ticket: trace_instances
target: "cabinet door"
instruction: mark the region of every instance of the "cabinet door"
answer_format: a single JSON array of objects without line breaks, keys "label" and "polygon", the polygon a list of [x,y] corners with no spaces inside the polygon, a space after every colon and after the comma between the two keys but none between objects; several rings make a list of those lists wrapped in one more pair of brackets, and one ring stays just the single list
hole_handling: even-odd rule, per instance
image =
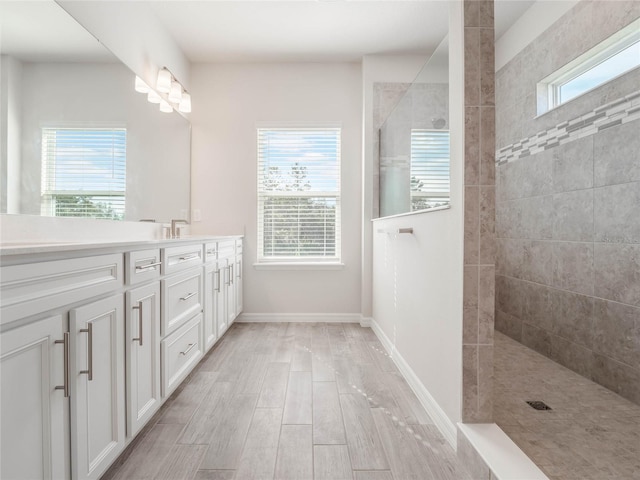
[{"label": "cabinet door", "polygon": [[228,264],[226,268],[227,284],[226,297],[227,295],[227,326],[230,326],[236,318],[236,296],[235,292],[236,288],[235,279],[235,263],[233,257],[228,260]]},{"label": "cabinet door", "polygon": [[160,391],[160,289],[159,282],[155,282],[148,285],[130,291],[126,293],[127,307],[127,320],[125,328],[126,374],[127,396],[127,433],[130,437],[136,434],[159,408],[161,402]]},{"label": "cabinet door", "polygon": [[71,357],[73,368],[71,374],[71,427],[72,473],[74,480],[98,479],[123,449],[125,440],[124,328],[123,310],[124,306],[122,294],[70,310]]},{"label": "cabinet door", "polygon": [[203,297],[204,305],[204,317],[203,321],[204,335],[204,351],[207,351],[214,345],[217,338],[217,308],[218,292],[220,289],[220,273],[215,263],[205,266],[204,287],[204,293]]},{"label": "cabinet door", "polygon": [[1,446],[0,479],[50,479],[69,478],[68,463],[69,453],[68,420],[64,413],[68,404],[64,397],[65,391],[55,387],[64,385],[64,370],[66,347],[64,343],[63,320],[60,314],[2,333],[1,338],[0,376],[1,382]]},{"label": "cabinet door", "polygon": [[243,269],[242,255],[236,257],[235,285],[236,311],[236,317],[242,313],[243,309],[243,274],[242,267]]},{"label": "cabinet door", "polygon": [[221,337],[228,327],[227,320],[227,275],[228,271],[227,266],[227,259],[221,260],[217,263],[217,278],[219,282],[216,289],[216,301],[215,303],[217,312],[216,317],[218,338]]}]

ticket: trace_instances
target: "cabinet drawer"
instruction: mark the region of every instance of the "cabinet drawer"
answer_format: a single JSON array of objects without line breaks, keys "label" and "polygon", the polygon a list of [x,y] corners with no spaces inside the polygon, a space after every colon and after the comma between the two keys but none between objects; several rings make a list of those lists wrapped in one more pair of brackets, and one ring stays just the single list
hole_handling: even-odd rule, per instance
[{"label": "cabinet drawer", "polygon": [[217,242],[213,242],[205,244],[205,262],[209,262],[214,261],[217,259]]},{"label": "cabinet drawer", "polygon": [[241,254],[243,250],[243,243],[242,239],[238,239],[235,243],[236,249],[236,254]]},{"label": "cabinet drawer", "polygon": [[67,305],[116,290],[122,286],[124,279],[122,253],[105,255],[0,267],[0,283],[1,323],[5,324],[23,318]]},{"label": "cabinet drawer", "polygon": [[132,285],[148,281],[152,281],[158,279],[160,275],[161,258],[159,249],[153,249],[149,250],[135,251],[125,253],[126,281],[127,285]]},{"label": "cabinet drawer", "polygon": [[198,244],[196,245],[178,246],[165,248],[162,250],[163,258],[163,273],[168,274],[184,270],[203,263],[203,244]]},{"label": "cabinet drawer", "polygon": [[162,280],[162,308],[161,335],[166,336],[177,328],[188,319],[202,310],[202,268],[197,268]]},{"label": "cabinet drawer", "polygon": [[203,356],[202,347],[203,343],[202,338],[202,314],[199,314],[167,338],[162,341],[161,346],[162,368],[162,396],[165,397],[171,393],[188,374],[192,368],[199,360]]},{"label": "cabinet drawer", "polygon": [[230,257],[235,255],[235,249],[236,245],[234,240],[228,240],[226,241],[218,242],[218,258],[223,258]]}]

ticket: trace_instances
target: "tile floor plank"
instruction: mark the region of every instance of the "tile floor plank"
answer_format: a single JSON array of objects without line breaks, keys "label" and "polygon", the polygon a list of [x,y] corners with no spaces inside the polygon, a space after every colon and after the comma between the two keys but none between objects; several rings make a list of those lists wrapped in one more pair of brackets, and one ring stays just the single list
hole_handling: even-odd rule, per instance
[{"label": "tile floor plank", "polygon": [[166,423],[187,424],[194,413],[202,401],[213,385],[219,375],[219,372],[198,371],[184,388],[178,394],[172,401],[171,407],[159,418],[158,423]]},{"label": "tile floor plank", "polygon": [[313,439],[314,445],[321,444],[346,444],[346,438],[342,413],[337,387],[335,382],[313,382]]},{"label": "tile floor plank", "polygon": [[352,480],[353,476],[348,450],[346,445],[314,445],[314,480]]},{"label": "tile floor plank", "polygon": [[312,424],[312,376],[311,372],[295,372],[290,372],[285,400],[283,419],[282,424]]},{"label": "tile floor plank", "polygon": [[153,480],[192,480],[195,476],[198,467],[207,448],[207,445],[177,445],[172,448],[167,457],[162,463],[159,469],[159,473]]},{"label": "tile floor plank", "polygon": [[312,425],[282,425],[275,472],[274,480],[313,480],[313,458]]},{"label": "tile floor plank", "polygon": [[301,371],[312,372],[312,362],[311,353],[305,350],[303,344],[296,344],[295,349],[292,355],[291,366],[291,371]]},{"label": "tile floor plank", "polygon": [[394,480],[390,471],[354,471],[354,480]]},{"label": "tile floor plank", "polygon": [[258,401],[257,408],[283,408],[284,404],[289,375],[290,363],[279,362],[277,363],[270,363],[267,367],[266,375],[263,382]]},{"label": "tile floor plank", "polygon": [[215,426],[211,433],[209,441],[209,447],[200,467],[202,469],[222,470],[227,469],[236,469],[238,464],[248,429],[250,424],[257,399],[257,395],[235,395],[224,410],[220,420]]},{"label": "tile floor plank", "polygon": [[282,416],[282,408],[256,408],[249,429],[236,473],[235,480],[269,480],[273,478],[277,455]]},{"label": "tile floor plank", "polygon": [[194,480],[233,480],[235,474],[235,470],[198,470],[195,475]]},{"label": "tile floor plank", "polygon": [[347,441],[352,467],[356,470],[387,470],[389,467],[384,450],[375,425],[368,402],[364,396],[357,394],[345,394],[340,396],[340,403],[344,419]]},{"label": "tile floor plank", "polygon": [[199,406],[182,432],[177,443],[188,444],[207,444],[211,437],[211,433],[216,426],[222,421],[227,406],[233,397],[234,384],[226,382],[220,382],[214,384]]}]

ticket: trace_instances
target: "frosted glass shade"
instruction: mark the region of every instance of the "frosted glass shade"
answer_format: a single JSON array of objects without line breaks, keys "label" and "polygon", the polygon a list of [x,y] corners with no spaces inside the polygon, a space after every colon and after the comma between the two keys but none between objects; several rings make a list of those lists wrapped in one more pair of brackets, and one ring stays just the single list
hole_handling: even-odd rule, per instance
[{"label": "frosted glass shade", "polygon": [[172,107],[167,101],[163,100],[161,100],[160,105],[160,111],[165,113],[169,113],[173,112],[173,108]]},{"label": "frosted glass shade", "polygon": [[158,93],[153,90],[150,90],[148,94],[147,98],[150,103],[156,104],[160,103],[162,99],[159,95]]},{"label": "frosted glass shade", "polygon": [[169,93],[171,89],[172,81],[172,76],[170,72],[166,69],[161,69],[158,73],[157,83],[156,88],[158,92],[165,93]]},{"label": "frosted glass shade", "polygon": [[139,92],[140,93],[149,93],[150,89],[150,88],[140,77],[136,76],[135,79],[135,91]]},{"label": "frosted glass shade", "polygon": [[182,87],[180,83],[176,81],[174,81],[171,86],[171,90],[168,96],[169,101],[174,103],[179,104],[182,98]]},{"label": "frosted glass shade", "polygon": [[189,93],[185,92],[183,92],[181,101],[180,101],[178,110],[183,113],[190,113],[191,111],[191,98]]}]

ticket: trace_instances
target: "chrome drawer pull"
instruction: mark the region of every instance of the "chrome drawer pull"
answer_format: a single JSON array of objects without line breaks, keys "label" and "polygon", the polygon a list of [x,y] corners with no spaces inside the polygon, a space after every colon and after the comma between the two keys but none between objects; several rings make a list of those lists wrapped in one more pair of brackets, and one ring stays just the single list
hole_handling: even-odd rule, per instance
[{"label": "chrome drawer pull", "polygon": [[193,292],[191,293],[190,293],[185,296],[180,298],[181,301],[185,301],[194,296],[198,293],[197,292]]},{"label": "chrome drawer pull", "polygon": [[140,273],[149,269],[154,270],[156,266],[160,266],[162,262],[155,262],[157,263],[153,263],[145,265],[136,265],[135,270],[139,273]]},{"label": "chrome drawer pull", "polygon": [[78,373],[88,375],[88,380],[91,381],[93,380],[93,332],[92,334],[93,327],[92,323],[88,323],[86,329],[80,329],[79,332],[86,333],[88,334],[88,348],[87,346],[88,354],[88,370],[82,370]]},{"label": "chrome drawer pull", "polygon": [[64,367],[63,378],[64,384],[61,386],[56,386],[55,390],[64,390],[64,397],[68,398],[70,396],[69,391],[69,332],[64,332],[62,340],[55,340],[54,344],[63,344],[64,352],[63,351],[64,359]]},{"label": "chrome drawer pull", "polygon": [[216,277],[216,285],[218,285],[214,288],[215,292],[218,292],[219,294],[221,287],[221,281],[220,270],[219,268],[215,271]]},{"label": "chrome drawer pull", "polygon": [[198,258],[201,256],[197,253],[186,256],[178,258],[180,262],[182,262]]},{"label": "chrome drawer pull", "polygon": [[205,252],[208,254],[215,254],[216,252],[216,250],[214,249],[210,249]]},{"label": "chrome drawer pull", "polygon": [[241,261],[238,261],[237,263],[238,267],[237,278],[240,279],[242,278],[242,265]]},{"label": "chrome drawer pull", "polygon": [[180,355],[187,355],[187,353],[193,349],[196,345],[196,343],[191,343],[185,351],[181,352],[180,351]]},{"label": "chrome drawer pull", "polygon": [[131,307],[135,310],[138,310],[139,320],[139,337],[131,339],[133,340],[131,341],[138,341],[140,346],[143,346],[143,302],[139,301],[137,306],[135,306]]}]

